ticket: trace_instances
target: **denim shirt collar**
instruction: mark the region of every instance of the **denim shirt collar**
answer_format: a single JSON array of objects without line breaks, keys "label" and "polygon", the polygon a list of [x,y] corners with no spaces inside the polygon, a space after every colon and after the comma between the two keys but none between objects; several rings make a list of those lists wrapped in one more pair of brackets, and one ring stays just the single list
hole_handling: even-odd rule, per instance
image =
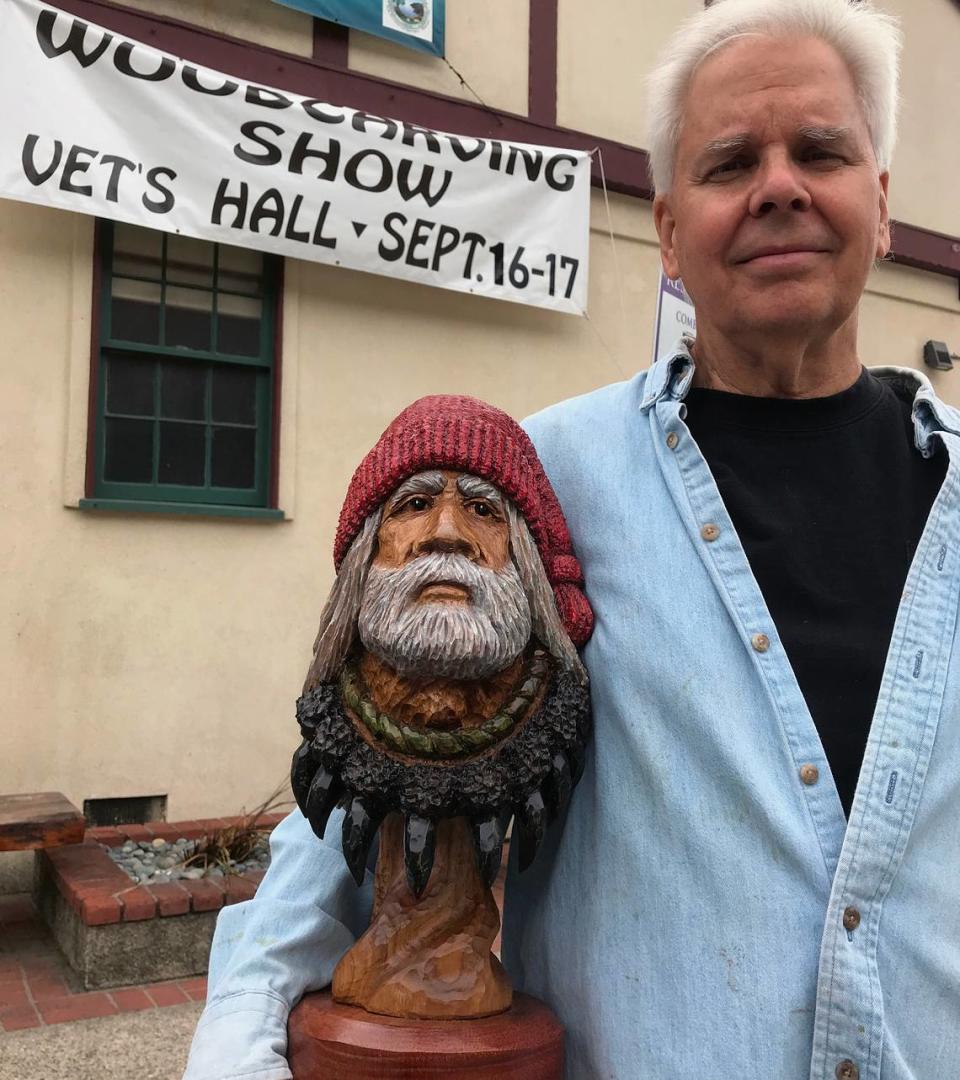
[{"label": "denim shirt collar", "polygon": [[[960,411],[948,405],[938,398],[930,381],[925,374],[913,368],[894,366],[878,366],[869,368],[873,375],[897,389],[905,389],[913,398],[912,415],[915,445],[925,458],[934,454],[933,436],[945,431],[960,436]],[[695,365],[691,352],[694,338],[683,335],[672,350],[663,353],[648,371],[640,407],[645,413],[662,399],[683,401],[692,385]]]},{"label": "denim shirt collar", "polygon": [[667,397],[677,400],[683,400],[691,385],[695,366],[691,352],[694,341],[692,337],[682,335],[672,350],[663,353],[647,372],[640,408],[645,412],[663,398]]}]

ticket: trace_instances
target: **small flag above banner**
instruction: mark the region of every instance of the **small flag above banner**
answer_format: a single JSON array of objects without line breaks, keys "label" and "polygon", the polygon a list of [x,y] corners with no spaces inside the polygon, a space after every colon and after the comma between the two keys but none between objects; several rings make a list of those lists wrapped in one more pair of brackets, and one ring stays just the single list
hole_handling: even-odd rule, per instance
[{"label": "small flag above banner", "polygon": [[438,56],[444,56],[445,0],[273,0],[288,7],[303,11],[322,19],[357,29]]}]

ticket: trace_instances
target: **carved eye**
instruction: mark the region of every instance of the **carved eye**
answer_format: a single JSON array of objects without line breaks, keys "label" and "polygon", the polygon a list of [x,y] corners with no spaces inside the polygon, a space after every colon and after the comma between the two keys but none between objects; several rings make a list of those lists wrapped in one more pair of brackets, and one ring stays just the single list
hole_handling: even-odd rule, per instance
[{"label": "carved eye", "polygon": [[403,505],[402,509],[409,509],[418,512],[424,511],[429,508],[430,502],[427,497],[420,495],[415,495],[408,499]]},{"label": "carved eye", "polygon": [[470,504],[473,511],[477,516],[485,518],[493,515],[492,509],[488,503],[480,501],[476,501]]}]

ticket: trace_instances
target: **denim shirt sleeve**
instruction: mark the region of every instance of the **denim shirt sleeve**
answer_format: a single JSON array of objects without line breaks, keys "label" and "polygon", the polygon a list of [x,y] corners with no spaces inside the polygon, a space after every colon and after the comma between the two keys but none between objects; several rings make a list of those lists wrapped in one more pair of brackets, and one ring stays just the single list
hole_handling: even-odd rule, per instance
[{"label": "denim shirt sleeve", "polygon": [[300,810],[295,810],[275,828],[270,838],[271,864],[253,899],[222,909],[217,921],[209,962],[207,1002],[197,1027],[183,1080],[291,1080],[286,1058],[288,1013],[304,994],[329,985],[336,964],[367,926],[372,902],[372,874],[368,872],[363,886],[358,888],[346,868],[340,844],[342,811],[332,814],[323,842],[318,840]]}]

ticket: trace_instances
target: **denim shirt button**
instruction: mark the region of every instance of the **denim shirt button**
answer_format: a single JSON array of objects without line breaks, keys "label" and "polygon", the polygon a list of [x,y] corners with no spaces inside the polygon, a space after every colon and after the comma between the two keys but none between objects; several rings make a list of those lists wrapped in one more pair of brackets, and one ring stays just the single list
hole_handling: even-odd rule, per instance
[{"label": "denim shirt button", "polygon": [[755,633],[751,639],[751,644],[754,650],[760,653],[764,653],[769,650],[770,642],[768,636],[763,633]]},{"label": "denim shirt button", "polygon": [[708,542],[713,542],[720,536],[720,528],[715,523],[707,523],[702,526],[700,531],[703,539]]},{"label": "denim shirt button", "polygon": [[845,1059],[838,1063],[835,1070],[835,1075],[838,1080],[859,1080],[860,1073],[858,1068],[855,1063],[848,1059]]},{"label": "denim shirt button", "polygon": [[806,785],[811,786],[817,783],[819,776],[819,771],[817,767],[810,763],[805,763],[800,767],[799,772],[801,781]]},{"label": "denim shirt button", "polygon": [[672,450],[676,448],[679,442],[679,437],[676,432],[670,432],[666,438],[666,444],[668,448]]},{"label": "denim shirt button", "polygon": [[842,920],[844,928],[849,931],[855,930],[859,927],[861,920],[861,915],[857,908],[849,905],[844,911]]}]

